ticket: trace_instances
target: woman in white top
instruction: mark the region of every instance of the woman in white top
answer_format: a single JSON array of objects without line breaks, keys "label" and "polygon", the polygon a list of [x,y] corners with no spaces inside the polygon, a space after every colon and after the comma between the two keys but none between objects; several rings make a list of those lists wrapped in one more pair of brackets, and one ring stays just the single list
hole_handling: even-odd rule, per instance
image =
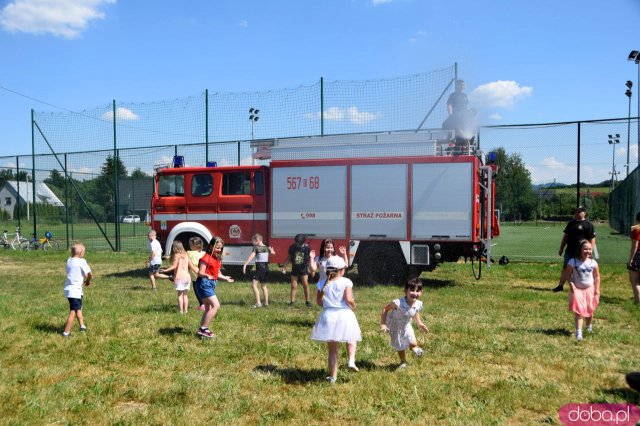
[{"label": "woman in white top", "polygon": [[[311,338],[316,341],[327,342],[329,375],[326,380],[331,383],[335,383],[337,375],[339,346],[341,342],[352,342],[361,341],[361,331],[355,315],[353,311],[356,306],[352,291],[353,283],[349,279],[344,277],[346,265],[343,259],[337,256],[333,256],[328,259],[326,264],[327,280],[318,284],[319,289],[316,298],[316,303],[324,308],[323,309],[312,330]],[[356,370],[354,358],[349,358],[349,367]]]}]

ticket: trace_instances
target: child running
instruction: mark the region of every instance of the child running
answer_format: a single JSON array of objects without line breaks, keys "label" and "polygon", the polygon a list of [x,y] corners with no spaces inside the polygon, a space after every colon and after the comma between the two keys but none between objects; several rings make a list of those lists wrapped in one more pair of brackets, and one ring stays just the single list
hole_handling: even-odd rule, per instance
[{"label": "child running", "polygon": [[394,300],[383,308],[380,321],[381,331],[389,333],[391,340],[391,345],[398,353],[400,360],[399,368],[407,368],[405,351],[408,347],[415,355],[419,357],[423,355],[423,351],[418,345],[411,322],[415,320],[419,328],[424,332],[429,332],[428,328],[422,321],[419,313],[423,308],[423,304],[419,299],[423,291],[422,283],[419,278],[413,278],[406,284],[404,289],[405,297]]},{"label": "child running", "polygon": [[215,336],[209,329],[209,325],[216,315],[220,307],[220,304],[215,292],[218,278],[223,279],[230,283],[235,281],[231,278],[220,273],[222,262],[224,243],[221,238],[214,236],[209,243],[206,252],[199,262],[198,278],[196,282],[196,288],[201,298],[203,299],[205,307],[197,335],[204,338],[214,338]]},{"label": "child running", "polygon": [[[262,235],[257,233],[252,236],[253,249],[251,253],[248,257],[243,266],[243,274],[246,274],[246,267],[255,257],[255,271],[252,277],[252,288],[256,303],[252,306],[255,308],[267,307],[269,304],[267,281],[269,254],[275,255],[275,252],[273,248],[264,244]],[[261,302],[258,284],[261,285],[264,297],[264,306]]]},{"label": "child running", "polygon": [[[339,347],[341,342],[355,342],[361,340],[361,331],[354,312],[356,305],[352,291],[353,285],[352,281],[344,277],[346,265],[343,259],[337,256],[333,256],[328,259],[326,264],[327,280],[323,282],[316,295],[316,303],[323,308],[312,330],[311,339],[317,341],[327,343],[328,357],[328,366],[329,376],[325,379],[330,383],[335,383],[337,378]],[[348,367],[356,371],[355,359],[351,358],[348,361]]]},{"label": "child running", "polygon": [[568,299],[569,304],[567,309],[575,313],[575,337],[578,341],[583,339],[582,327],[583,325],[583,319],[586,319],[587,333],[592,333],[592,321],[593,315],[599,303],[600,293],[600,277],[598,263],[592,259],[592,245],[588,240],[584,239],[579,242],[578,249],[574,258],[570,259],[565,270],[565,277],[569,278],[570,289]]},{"label": "child running", "polygon": [[195,236],[189,239],[189,244],[190,250],[187,251],[187,254],[191,263],[195,268],[195,274],[190,267],[190,273],[193,284],[193,288],[199,305],[197,309],[200,310],[205,310],[204,304],[197,291],[195,285],[197,279],[198,267],[199,261],[205,253],[203,250],[203,243],[200,237]]},{"label": "child running", "polygon": [[287,265],[290,263],[292,264],[291,273],[291,288],[289,305],[295,304],[297,291],[298,282],[302,283],[305,296],[305,303],[307,307],[311,307],[308,280],[309,274],[310,252],[309,246],[305,244],[306,238],[304,234],[297,234],[294,239],[294,243],[288,248],[288,255],[281,272],[285,273]]},{"label": "child running", "polygon": [[84,258],[85,248],[82,243],[77,242],[71,246],[71,257],[67,260],[66,269],[66,280],[64,286],[64,293],[69,302],[70,309],[63,333],[64,338],[70,336],[74,321],[77,317],[81,332],[87,332],[82,313],[83,293],[83,284],[88,287],[92,281],[92,273],[88,264]]},{"label": "child running", "polygon": [[160,243],[157,239],[157,235],[155,229],[148,232],[148,244],[149,258],[146,264],[149,270],[149,278],[152,290],[157,290],[156,281],[157,278],[169,278],[168,276],[160,273],[159,270],[162,264],[162,247]]},{"label": "child running", "polygon": [[170,259],[172,266],[160,271],[164,273],[173,271],[174,283],[177,293],[178,306],[181,314],[186,314],[188,310],[188,293],[191,281],[190,270],[197,273],[198,269],[192,264],[187,253],[181,241],[174,241],[172,245],[171,255]]}]

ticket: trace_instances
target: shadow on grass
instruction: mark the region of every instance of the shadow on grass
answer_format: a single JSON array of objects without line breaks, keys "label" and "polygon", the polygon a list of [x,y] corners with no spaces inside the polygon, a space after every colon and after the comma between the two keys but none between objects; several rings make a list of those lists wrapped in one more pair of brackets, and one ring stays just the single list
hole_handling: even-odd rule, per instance
[{"label": "shadow on grass", "polygon": [[58,325],[54,325],[50,323],[36,323],[33,328],[37,331],[45,333],[59,334],[61,332],[62,328]]},{"label": "shadow on grass", "polygon": [[314,382],[321,382],[325,380],[326,374],[326,370],[322,369],[309,369],[287,368],[280,368],[271,364],[261,365],[255,367],[254,371],[262,373],[267,373],[280,375],[285,383],[290,384],[304,384]]},{"label": "shadow on grass", "polygon": [[310,328],[314,326],[315,324],[315,320],[296,318],[291,319],[287,319],[281,318],[283,319],[275,319],[273,322],[277,324],[280,324],[293,326],[297,327]]},{"label": "shadow on grass", "polygon": [[113,273],[105,274],[104,277],[109,278],[149,278],[148,268],[140,268],[138,269],[133,269],[133,270],[117,272]]},{"label": "shadow on grass", "polygon": [[456,281],[450,280],[444,280],[432,279],[426,278],[428,279],[422,279],[423,284],[423,288],[434,289],[438,289],[450,287],[454,287],[457,286]]},{"label": "shadow on grass", "polygon": [[530,290],[546,292],[552,292],[555,286],[543,287],[539,287],[529,286],[525,288],[529,290]]},{"label": "shadow on grass", "polygon": [[170,327],[160,328],[158,331],[159,334],[165,336],[173,336],[183,334],[191,334],[183,327],[175,326],[177,327]]},{"label": "shadow on grass", "polygon": [[551,328],[547,329],[541,328],[537,328],[535,329],[531,329],[527,330],[528,332],[533,333],[537,333],[546,335],[551,336],[572,336],[573,332],[569,330],[562,328]]},{"label": "shadow on grass", "polygon": [[[632,403],[636,405],[640,405],[640,394],[628,388],[614,388],[610,389],[602,389],[603,393],[611,395],[614,397],[621,399],[629,403]],[[611,400],[596,400],[592,403],[611,403]]]}]

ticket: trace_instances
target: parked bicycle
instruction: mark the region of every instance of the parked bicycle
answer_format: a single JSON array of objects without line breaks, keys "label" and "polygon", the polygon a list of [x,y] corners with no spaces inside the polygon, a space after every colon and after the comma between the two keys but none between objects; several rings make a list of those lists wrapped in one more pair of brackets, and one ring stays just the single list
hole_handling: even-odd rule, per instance
[{"label": "parked bicycle", "polygon": [[31,240],[25,241],[20,244],[20,250],[26,250],[26,251],[42,249],[44,251],[52,249],[56,250],[59,249],[59,243],[53,239],[53,235],[50,231],[46,231],[44,237],[39,239],[35,236],[37,235],[32,233],[33,237]]},{"label": "parked bicycle", "polygon": [[19,249],[22,242],[27,242],[28,240],[20,235],[20,228],[17,226],[15,235],[13,239],[10,239],[9,235],[7,230],[4,230],[1,238],[0,239],[0,244],[6,249],[11,248],[15,250]]}]

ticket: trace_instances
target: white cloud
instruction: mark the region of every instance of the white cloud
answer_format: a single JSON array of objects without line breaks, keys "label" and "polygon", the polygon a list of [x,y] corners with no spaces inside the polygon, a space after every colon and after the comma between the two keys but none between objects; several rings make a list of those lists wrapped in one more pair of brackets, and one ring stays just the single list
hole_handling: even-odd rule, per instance
[{"label": "white cloud", "polygon": [[357,107],[349,107],[348,112],[349,119],[352,123],[359,124],[365,124],[378,118],[376,114],[368,112],[359,111]]},{"label": "white cloud", "polygon": [[[380,118],[379,114],[369,112],[361,111],[353,105],[345,110],[338,107],[331,107],[324,111],[324,120],[337,121],[342,121],[346,119],[355,124],[365,124],[376,119]],[[306,113],[305,118],[309,119],[320,120],[321,116],[320,112],[314,112],[312,113]]]},{"label": "white cloud", "polygon": [[469,95],[470,101],[473,105],[480,107],[497,107],[510,109],[517,102],[532,95],[534,88],[527,86],[520,86],[516,81],[507,81],[499,80],[499,81],[488,83],[475,88]]},{"label": "white cloud", "polygon": [[377,5],[386,3],[390,3],[394,0],[372,0],[373,5]]},{"label": "white cloud", "polygon": [[[575,183],[577,175],[576,164],[567,164],[552,156],[544,158],[540,163],[533,165],[527,164],[526,167],[531,174],[532,183],[535,184],[549,183],[554,181],[566,184]],[[610,178],[610,168],[597,168],[587,165],[580,168],[580,181],[590,183],[598,183]]]},{"label": "white cloud", "polygon": [[[122,107],[118,107],[116,110],[116,120],[129,121],[134,121],[139,120],[139,116],[130,110],[126,108]],[[113,111],[108,111],[101,116],[102,119],[108,121],[113,121]]]},{"label": "white cloud", "polygon": [[239,25],[239,26],[243,28],[247,28],[248,26],[248,21],[244,20],[240,20]]},{"label": "white cloud", "polygon": [[499,114],[498,113],[494,113],[490,115],[489,116],[489,117],[491,120],[498,121],[502,120],[503,117]]},{"label": "white cloud", "polygon": [[102,5],[114,4],[117,0],[13,0],[0,11],[0,27],[9,32],[16,33],[50,34],[61,37],[71,39],[79,37],[91,21],[105,18],[105,14],[101,10]]}]

